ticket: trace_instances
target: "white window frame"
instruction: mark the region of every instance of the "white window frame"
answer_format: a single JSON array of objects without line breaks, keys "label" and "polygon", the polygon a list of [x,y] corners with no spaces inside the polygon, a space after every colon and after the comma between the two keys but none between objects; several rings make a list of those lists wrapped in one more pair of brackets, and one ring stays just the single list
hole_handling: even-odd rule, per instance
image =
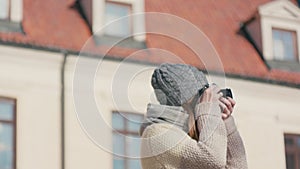
[{"label": "white window frame", "polygon": [[[100,31],[102,27],[105,26],[104,19],[105,4],[106,0],[93,0],[93,4],[92,8],[93,14],[92,12],[93,18],[92,24],[93,23],[92,27],[93,33],[99,35],[99,29]],[[144,0],[108,0],[112,2],[117,2],[121,3],[130,4],[132,7],[132,12],[133,14],[142,13],[144,12]],[[133,28],[133,34],[138,34],[142,32],[145,32],[145,18],[139,17],[134,17],[132,28]],[[145,35],[138,35],[134,36],[134,39],[138,41],[145,41]]]},{"label": "white window frame", "polygon": [[[291,2],[287,0],[276,0],[278,1],[273,1],[264,5],[260,6],[258,11],[260,16],[261,25],[262,43],[262,48],[263,54],[266,60],[274,60],[273,45],[273,39],[272,30],[273,28],[285,30],[290,31],[295,31],[296,33],[297,42],[299,42],[300,42],[300,9]],[[298,52],[298,60],[300,60],[300,47],[299,43],[297,44]]]},{"label": "white window frame", "polygon": [[10,14],[11,18],[9,19],[13,22],[21,22],[23,18],[23,0],[11,0],[11,9]]},{"label": "white window frame", "polygon": [[10,0],[9,11],[9,16],[8,21],[11,22],[15,22],[17,23],[22,21],[23,15],[23,0]]}]

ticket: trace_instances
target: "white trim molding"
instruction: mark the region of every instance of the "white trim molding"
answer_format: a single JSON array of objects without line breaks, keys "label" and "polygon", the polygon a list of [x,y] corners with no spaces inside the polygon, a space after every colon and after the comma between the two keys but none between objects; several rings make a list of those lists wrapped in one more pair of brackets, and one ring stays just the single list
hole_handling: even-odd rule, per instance
[{"label": "white trim molding", "polygon": [[298,44],[297,43],[298,53],[298,60],[300,60],[299,53],[300,55],[300,9],[291,2],[287,0],[277,0],[263,5],[258,8],[258,12],[260,16],[261,33],[262,47],[262,51],[264,56],[266,60],[273,60],[274,56],[273,51],[272,32],[272,28],[282,29],[284,30],[295,31],[297,36],[297,40]]},{"label": "white trim molding", "polygon": [[[93,18],[92,16],[93,20],[92,23],[93,23],[92,27],[93,33],[98,35],[101,31],[98,31],[105,26],[104,18],[105,4],[106,0],[93,0],[92,10]],[[129,4],[132,6],[132,14],[137,14],[144,13],[144,0],[108,0],[112,2],[117,2]],[[133,17],[133,26],[132,24],[133,30],[133,34],[145,33],[145,18],[143,17]],[[134,36],[134,39],[138,41],[143,41],[145,40],[145,36],[144,34],[142,35],[138,35]]]},{"label": "white trim molding", "polygon": [[11,7],[10,14],[12,23],[13,22],[21,22],[23,18],[23,0],[11,0]]}]

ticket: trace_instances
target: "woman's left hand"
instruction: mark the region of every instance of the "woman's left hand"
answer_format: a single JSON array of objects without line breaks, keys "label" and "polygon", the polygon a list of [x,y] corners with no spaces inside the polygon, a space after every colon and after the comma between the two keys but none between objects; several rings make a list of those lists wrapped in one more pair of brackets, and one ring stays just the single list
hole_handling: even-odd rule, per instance
[{"label": "woman's left hand", "polygon": [[236,103],[234,99],[233,101],[233,99],[229,97],[225,98],[224,97],[220,97],[219,102],[220,108],[221,106],[222,114],[222,118],[225,119],[226,119],[232,114],[233,110],[234,107]]}]

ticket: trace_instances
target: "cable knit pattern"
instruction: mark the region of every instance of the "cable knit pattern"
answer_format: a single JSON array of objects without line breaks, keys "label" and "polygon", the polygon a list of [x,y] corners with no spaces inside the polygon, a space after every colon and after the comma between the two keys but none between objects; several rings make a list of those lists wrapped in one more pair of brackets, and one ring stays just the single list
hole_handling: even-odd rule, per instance
[{"label": "cable knit pattern", "polygon": [[[230,125],[235,125],[233,121],[226,122],[226,126],[221,117],[220,107],[210,103],[205,104],[201,103],[195,107],[197,112],[195,115],[197,120],[197,125],[200,136],[198,141],[191,138],[180,128],[171,124],[165,123],[161,123],[153,124],[145,128],[142,137],[141,154],[143,158],[141,160],[143,169],[220,169],[233,169],[237,168],[242,169],[247,169],[245,158],[236,157],[241,156],[245,157],[245,153],[244,148],[237,131],[236,132],[236,127],[230,127]],[[228,130],[232,128],[232,132]],[[231,135],[227,135],[229,131]]]},{"label": "cable knit pattern", "polygon": [[246,169],[247,167],[246,153],[245,151],[243,142],[237,129],[232,116],[229,117],[229,118],[225,120],[225,124],[227,132],[228,143],[227,144],[227,160],[226,169]]},{"label": "cable knit pattern", "polygon": [[208,82],[204,74],[195,67],[189,65],[183,64],[176,64],[164,63],[154,70],[153,75],[152,73],[151,83],[157,98],[160,104],[167,105],[180,106],[185,103],[196,94],[198,90],[204,87]]}]

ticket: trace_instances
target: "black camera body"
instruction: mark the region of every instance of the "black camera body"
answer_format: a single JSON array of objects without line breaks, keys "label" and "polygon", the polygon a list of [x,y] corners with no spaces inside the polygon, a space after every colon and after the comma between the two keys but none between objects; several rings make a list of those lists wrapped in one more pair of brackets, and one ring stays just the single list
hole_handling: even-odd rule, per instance
[{"label": "black camera body", "polygon": [[227,88],[225,89],[221,89],[220,92],[223,93],[223,97],[225,98],[228,97],[233,98],[233,95],[231,89]]},{"label": "black camera body", "polygon": [[[219,92],[223,93],[223,96],[221,97],[227,98],[228,97],[233,98],[233,95],[231,89],[227,88],[226,89],[222,89],[218,92],[221,93]],[[198,93],[199,97],[200,97],[205,90],[209,87],[209,84],[205,85],[202,89],[200,89]]]}]

